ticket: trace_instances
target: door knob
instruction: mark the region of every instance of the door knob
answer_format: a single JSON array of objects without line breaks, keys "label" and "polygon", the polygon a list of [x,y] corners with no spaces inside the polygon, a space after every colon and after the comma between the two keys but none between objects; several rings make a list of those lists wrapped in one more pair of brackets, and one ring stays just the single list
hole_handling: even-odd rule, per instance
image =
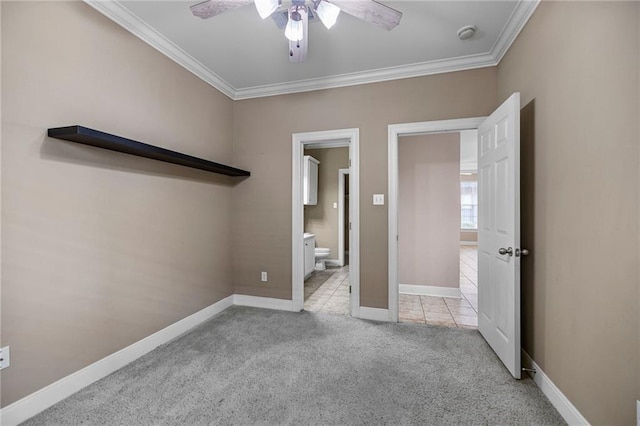
[{"label": "door knob", "polygon": [[515,255],[517,256],[515,257],[522,256],[527,256],[529,253],[528,249],[524,249],[525,248],[521,249],[516,249]]},{"label": "door knob", "polygon": [[501,248],[498,250],[499,254],[504,255],[514,256],[513,255],[513,249],[510,247],[506,248],[508,249],[502,248]]}]

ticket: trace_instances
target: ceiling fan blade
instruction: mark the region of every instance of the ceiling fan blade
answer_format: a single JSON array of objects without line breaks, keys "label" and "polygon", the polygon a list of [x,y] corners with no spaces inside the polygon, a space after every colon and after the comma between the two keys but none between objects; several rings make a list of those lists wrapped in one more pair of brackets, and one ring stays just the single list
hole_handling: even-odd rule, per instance
[{"label": "ceiling fan blade", "polygon": [[399,24],[403,13],[373,0],[330,0],[329,2],[339,7],[342,11],[362,20],[382,27],[387,30],[391,30]]},{"label": "ceiling fan blade", "polygon": [[206,19],[216,16],[230,10],[248,5],[255,2],[252,0],[206,0],[206,1],[190,6],[191,11],[194,16]]}]

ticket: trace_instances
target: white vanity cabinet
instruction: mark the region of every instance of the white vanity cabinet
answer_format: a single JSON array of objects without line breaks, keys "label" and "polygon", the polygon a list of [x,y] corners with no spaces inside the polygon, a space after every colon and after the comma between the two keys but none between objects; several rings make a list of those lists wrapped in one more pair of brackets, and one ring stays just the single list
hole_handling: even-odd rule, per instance
[{"label": "white vanity cabinet", "polygon": [[304,235],[304,270],[305,280],[315,269],[315,235],[306,233]]},{"label": "white vanity cabinet", "polygon": [[303,156],[303,201],[304,205],[317,205],[318,183],[318,166],[321,162],[310,156]]}]

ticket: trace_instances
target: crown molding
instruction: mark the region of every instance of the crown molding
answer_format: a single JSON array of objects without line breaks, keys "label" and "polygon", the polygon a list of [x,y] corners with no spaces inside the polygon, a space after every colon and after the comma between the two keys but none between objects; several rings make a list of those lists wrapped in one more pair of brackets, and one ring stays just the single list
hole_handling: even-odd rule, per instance
[{"label": "crown molding", "polygon": [[516,6],[502,31],[491,50],[491,54],[494,58],[497,65],[500,62],[530,18],[538,6],[541,0],[521,0]]},{"label": "crown molding", "polygon": [[235,89],[212,71],[158,32],[152,27],[132,13],[116,0],[112,1],[92,0],[82,0],[86,3],[139,38],[203,80],[229,97],[233,99],[235,94]]},{"label": "crown molding", "polygon": [[233,100],[240,100],[358,85],[363,84],[380,82],[488,67],[497,65],[508,50],[539,4],[541,0],[522,0],[518,3],[490,52],[462,57],[411,64],[360,72],[303,80],[236,89],[208,68],[128,10],[117,0],[106,1],[100,0],[82,0],[86,3],[206,82]]},{"label": "crown molding", "polygon": [[487,67],[498,65],[490,54],[486,53],[456,58],[405,65],[362,72],[344,74],[319,78],[295,81],[290,82],[259,86],[236,90],[236,94],[234,99],[238,100],[311,91],[387,81],[422,76]]}]

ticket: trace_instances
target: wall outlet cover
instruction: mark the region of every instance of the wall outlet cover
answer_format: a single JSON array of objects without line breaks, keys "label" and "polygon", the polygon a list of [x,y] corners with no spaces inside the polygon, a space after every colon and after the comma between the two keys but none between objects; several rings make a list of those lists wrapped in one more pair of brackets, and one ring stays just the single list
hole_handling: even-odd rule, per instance
[{"label": "wall outlet cover", "polygon": [[266,282],[267,282],[267,272],[261,272],[261,281]]},{"label": "wall outlet cover", "polygon": [[373,194],[373,205],[384,205],[384,194]]}]

